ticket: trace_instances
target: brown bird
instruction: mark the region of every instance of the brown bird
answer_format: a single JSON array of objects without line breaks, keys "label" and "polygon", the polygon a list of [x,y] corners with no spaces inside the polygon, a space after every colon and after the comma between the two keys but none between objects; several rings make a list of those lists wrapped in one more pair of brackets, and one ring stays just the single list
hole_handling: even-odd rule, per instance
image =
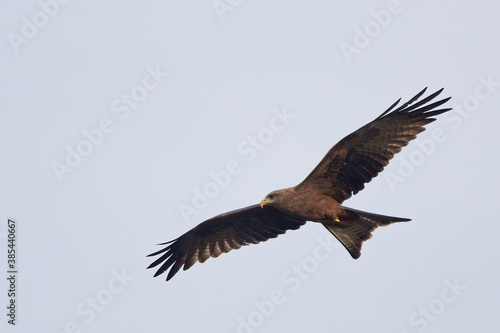
[{"label": "brown bird", "polygon": [[198,261],[202,263],[211,257],[215,257],[242,246],[262,242],[291,230],[298,229],[308,221],[319,222],[340,241],[354,259],[359,258],[363,242],[372,237],[371,232],[380,226],[385,226],[395,222],[411,221],[409,219],[380,215],[353,209],[341,205],[344,201],[364,188],[364,184],[369,182],[381,172],[389,160],[420,133],[425,130],[424,126],[436,120],[432,117],[451,110],[451,108],[436,109],[451,98],[447,98],[428,104],[441,93],[442,89],[421,100],[416,102],[425,92],[425,88],[406,103],[395,109],[400,99],[392,105],[376,119],[347,136],[330,149],[313,171],[297,186],[271,192],[258,204],[218,215],[201,223],[175,240],[160,244],[168,246],[148,256],[162,255],[147,268],[152,268],[161,265],[154,276],[158,276],[170,268],[166,280],[170,280],[182,266],[185,271]]}]

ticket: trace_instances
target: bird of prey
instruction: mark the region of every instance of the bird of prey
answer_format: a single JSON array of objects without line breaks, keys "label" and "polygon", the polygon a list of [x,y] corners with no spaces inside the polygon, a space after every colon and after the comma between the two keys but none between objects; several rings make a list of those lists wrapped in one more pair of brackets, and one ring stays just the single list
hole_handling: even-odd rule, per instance
[{"label": "bird of prey", "polygon": [[380,215],[349,208],[342,205],[344,201],[364,188],[364,184],[369,182],[380,173],[389,162],[389,160],[420,133],[425,130],[424,126],[434,121],[433,117],[451,110],[451,108],[437,109],[451,98],[433,101],[442,91],[442,89],[417,102],[427,89],[425,88],[406,103],[398,107],[401,98],[374,120],[344,138],[331,148],[326,155],[308,176],[297,186],[274,191],[268,194],[260,203],[218,215],[201,223],[174,240],[160,244],[168,246],[148,256],[162,255],[147,268],[152,268],[160,265],[154,276],[158,276],[170,268],[166,280],[170,280],[182,266],[185,271],[198,261],[202,263],[211,257],[215,258],[222,254],[249,244],[256,244],[285,233],[288,230],[296,230],[309,221],[320,223],[340,241],[354,259],[360,258],[362,243],[370,238],[373,231],[380,226],[385,226],[395,222],[411,221],[410,219]]}]

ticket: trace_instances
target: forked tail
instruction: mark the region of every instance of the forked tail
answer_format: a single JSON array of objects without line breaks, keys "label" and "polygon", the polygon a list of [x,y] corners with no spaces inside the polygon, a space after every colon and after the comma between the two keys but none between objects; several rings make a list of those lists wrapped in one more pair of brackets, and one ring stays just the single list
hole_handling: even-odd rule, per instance
[{"label": "forked tail", "polygon": [[380,215],[357,210],[345,207],[345,214],[339,217],[340,222],[326,223],[322,223],[343,245],[354,259],[358,259],[361,254],[362,243],[372,237],[372,233],[377,227],[389,225],[390,223],[411,221],[410,219],[395,217]]}]

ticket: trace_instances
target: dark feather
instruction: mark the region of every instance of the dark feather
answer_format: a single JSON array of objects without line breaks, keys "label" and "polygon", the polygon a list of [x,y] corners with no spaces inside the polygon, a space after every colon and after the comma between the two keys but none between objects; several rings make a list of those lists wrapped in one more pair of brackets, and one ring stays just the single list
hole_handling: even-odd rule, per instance
[{"label": "dark feather", "polygon": [[372,233],[377,227],[384,226],[397,222],[403,222],[410,221],[410,219],[382,215],[365,212],[345,207],[345,214],[339,217],[341,222],[327,223],[323,223],[326,229],[332,233],[343,245],[354,259],[358,259],[361,254],[362,243],[372,237]]},{"label": "dark feather", "polygon": [[425,93],[425,88],[418,94],[398,108],[394,110],[400,100],[395,103],[377,118],[371,122],[345,137],[334,146],[330,150],[317,166],[296,188],[305,187],[311,189],[315,188],[332,197],[337,201],[341,203],[364,188],[365,184],[369,182],[380,173],[393,157],[397,153],[412,140],[416,138],[417,134],[425,130],[424,126],[436,119],[432,117],[451,110],[450,108],[436,109],[451,98],[446,98],[427,105],[444,90],[441,89],[418,102],[415,102]]},{"label": "dark feather", "polygon": [[162,255],[147,268],[152,268],[161,265],[154,276],[158,276],[170,268],[167,277],[167,282],[183,267],[185,271],[197,262],[204,262],[210,257],[217,257],[222,254],[249,244],[256,244],[285,233],[288,230],[295,230],[307,222],[292,218],[272,207],[267,207],[262,208],[258,205],[254,205],[245,208],[222,214],[205,221],[173,241],[161,244],[168,246],[148,256]]}]

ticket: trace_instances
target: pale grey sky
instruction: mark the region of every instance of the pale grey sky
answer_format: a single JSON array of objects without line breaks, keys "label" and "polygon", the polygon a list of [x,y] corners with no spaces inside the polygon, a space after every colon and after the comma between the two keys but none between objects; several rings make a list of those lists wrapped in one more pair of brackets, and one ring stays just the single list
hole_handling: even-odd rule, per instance
[{"label": "pale grey sky", "polygon": [[[1,332],[395,332],[496,332],[500,329],[498,283],[500,279],[497,204],[498,124],[500,120],[500,38],[499,3],[492,1],[365,1],[333,2],[216,0],[203,2],[43,0],[1,3],[2,43],[0,118],[1,185],[0,198],[0,270],[7,278],[8,218],[16,220],[16,298],[8,297],[8,279],[0,279]],[[440,118],[391,161],[389,167],[360,193],[346,202],[346,206],[382,214],[407,217],[413,221],[375,230],[374,237],[364,244],[361,258],[355,261],[321,225],[312,223],[262,244],[242,248],[181,272],[166,284],[164,276],[153,278],[146,255],[161,248],[155,244],[172,240],[204,220],[223,212],[257,203],[271,190],[296,185],[309,173],[334,143],[379,115],[398,98],[409,99],[427,85],[430,93],[444,86],[443,97],[452,96],[454,111]],[[6,306],[13,298],[16,303],[16,328],[9,324]],[[213,180],[224,170],[231,176],[227,182]]]}]

